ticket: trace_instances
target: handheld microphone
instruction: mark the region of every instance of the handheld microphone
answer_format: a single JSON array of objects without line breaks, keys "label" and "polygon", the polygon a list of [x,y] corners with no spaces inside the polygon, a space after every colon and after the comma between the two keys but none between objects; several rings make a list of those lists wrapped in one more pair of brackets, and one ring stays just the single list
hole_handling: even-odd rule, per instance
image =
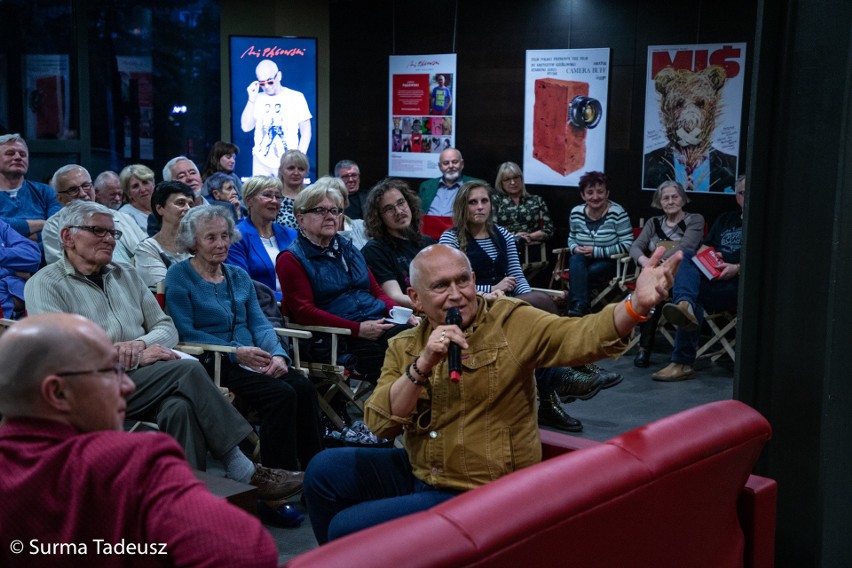
[{"label": "handheld microphone", "polygon": [[[459,383],[461,376],[461,347],[456,343],[451,341],[448,348],[448,363],[450,374],[450,380],[455,383]],[[460,327],[462,323],[460,311],[456,306],[448,309],[445,322],[448,325],[456,325]]]}]

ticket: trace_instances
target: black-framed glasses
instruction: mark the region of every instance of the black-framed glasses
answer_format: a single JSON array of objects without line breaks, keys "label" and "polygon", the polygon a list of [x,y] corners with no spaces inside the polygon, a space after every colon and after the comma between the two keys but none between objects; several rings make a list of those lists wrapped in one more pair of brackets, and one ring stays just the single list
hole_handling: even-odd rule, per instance
[{"label": "black-framed glasses", "polygon": [[395,204],[391,204],[387,205],[381,209],[381,213],[386,215],[395,213],[397,210],[404,211],[407,206],[407,202],[404,198],[400,198]]},{"label": "black-framed glasses", "polygon": [[90,374],[101,374],[114,373],[115,378],[118,379],[123,376],[126,372],[125,368],[120,364],[117,363],[110,367],[100,369],[62,372],[54,373],[55,375],[63,377]]},{"label": "black-framed glasses", "polygon": [[93,189],[93,183],[87,182],[77,186],[72,186],[64,190],[57,192],[59,193],[68,195],[74,197],[78,196],[83,190],[87,192]]},{"label": "black-framed glasses", "polygon": [[109,235],[116,240],[120,239],[123,233],[119,230],[96,226],[83,225],[81,226],[68,226],[71,228],[87,231],[92,233],[99,238],[103,238]]},{"label": "black-framed glasses", "polygon": [[339,177],[342,177],[340,178],[345,180],[350,179],[356,179],[360,177],[360,173],[351,173],[349,174],[344,174]]},{"label": "black-framed glasses", "polygon": [[272,200],[283,201],[283,195],[279,193],[271,192],[263,192],[258,195],[261,197],[268,200]]},{"label": "black-framed glasses", "polygon": [[306,210],[302,213],[313,213],[318,215],[321,217],[325,217],[328,213],[335,217],[339,216],[342,212],[342,210],[336,207],[332,208],[318,207]]}]

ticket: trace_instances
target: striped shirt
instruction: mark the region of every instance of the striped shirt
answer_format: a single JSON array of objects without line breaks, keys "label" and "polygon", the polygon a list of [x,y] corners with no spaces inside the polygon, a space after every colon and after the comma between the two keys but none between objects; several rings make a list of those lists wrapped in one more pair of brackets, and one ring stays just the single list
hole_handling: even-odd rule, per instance
[{"label": "striped shirt", "polygon": [[590,230],[588,224],[593,221],[585,215],[585,205],[581,204],[572,209],[569,219],[569,228],[568,247],[573,255],[575,248],[581,246],[594,246],[593,257],[603,259],[608,258],[615,254],[628,253],[633,240],[633,233],[629,218],[625,210],[619,205],[610,200],[608,209],[595,230]]},{"label": "striped shirt", "polygon": [[114,343],[137,340],[143,341],[147,347],[157,344],[170,348],[178,343],[177,331],[170,317],[163,312],[156,300],[134,269],[111,264],[102,269],[103,289],[80,273],[63,256],[60,260],[41,269],[28,281],[25,290],[26,307],[29,314],[52,312],[74,313],[84,316],[100,325]]},{"label": "striped shirt", "polygon": [[[531,288],[522,271],[516,246],[512,235],[503,227],[496,225],[494,227],[498,234],[503,237],[506,244],[508,269],[506,276],[514,277],[516,282],[515,289],[509,295],[514,296],[530,292]],[[490,237],[481,239],[475,239],[477,243],[492,260],[496,260],[498,253],[498,248]],[[451,228],[444,232],[439,239],[439,243],[459,249],[459,243],[456,228]],[[492,286],[485,284],[477,284],[477,291],[486,292],[492,292]]]}]

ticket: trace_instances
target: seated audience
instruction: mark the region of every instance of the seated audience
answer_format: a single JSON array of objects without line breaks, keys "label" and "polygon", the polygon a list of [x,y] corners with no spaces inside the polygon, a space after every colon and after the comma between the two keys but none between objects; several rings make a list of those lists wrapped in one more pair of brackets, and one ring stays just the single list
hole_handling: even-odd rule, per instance
[{"label": "seated audience", "polygon": [[[658,246],[664,247],[666,252],[663,258],[667,258],[679,250],[685,253],[695,253],[703,238],[704,220],[700,214],[688,213],[682,209],[689,200],[682,185],[676,181],[667,180],[660,184],[652,198],[651,207],[663,210],[664,215],[651,218],[645,224],[642,231],[630,248],[630,256],[637,265],[644,268],[650,260],[650,256]],[[634,365],[645,369],[650,363],[650,354],[653,350],[658,323],[662,314],[662,305],[658,305],[648,322],[640,325],[640,333],[639,350],[634,359]]]},{"label": "seated audience", "polygon": [[301,474],[256,466],[241,452],[238,444],[252,432],[252,428],[224,397],[197,360],[182,358],[170,348],[177,344],[178,335],[171,318],[164,314],[154,297],[133,269],[112,263],[112,256],[118,234],[114,227],[112,210],[94,202],[76,201],[64,209],[60,221],[64,258],[38,271],[26,284],[25,297],[28,313],[74,313],[87,317],[102,326],[112,342],[120,364],[136,386],[136,392],[128,397],[126,413],[128,419],[155,421],[161,430],[173,436],[181,444],[192,467],[205,471],[208,450],[223,463],[228,477],[257,485],[262,499],[279,499],[295,493],[301,488]]},{"label": "seated audience", "polygon": [[[476,295],[476,279],[466,255],[440,243],[422,250],[413,261],[409,294],[416,308],[427,316],[420,325],[391,340],[378,386],[365,405],[365,421],[381,437],[403,436],[403,448],[341,448],[325,450],[316,456],[306,472],[305,496],[313,530],[320,544],[397,517],[420,511],[541,460],[541,444],[535,416],[536,387],[533,377],[535,368],[577,364],[606,356],[616,357],[627,347],[623,339],[666,296],[681,254],[642,272],[632,299],[606,306],[600,313],[581,318],[561,318],[510,298],[488,300]],[[451,342],[462,348],[462,377],[459,383],[450,381],[446,359]],[[455,306],[461,313],[461,326],[445,325],[446,312]],[[663,251],[659,249],[651,259],[660,260]]]},{"label": "seated audience", "polygon": [[61,208],[52,189],[46,184],[25,179],[29,166],[29,155],[27,143],[19,134],[0,134],[0,220],[4,221],[20,234],[36,241],[40,240],[40,233],[46,220]]},{"label": "seated audience", "polygon": [[300,227],[300,233],[287,250],[280,254],[275,265],[283,293],[282,312],[297,324],[339,327],[349,329],[352,335],[346,338],[343,351],[356,358],[355,369],[363,378],[373,383],[378,379],[389,338],[415,323],[413,316],[408,325],[388,323],[384,320],[390,309],[396,305],[382,290],[371,274],[362,253],[347,239],[337,234],[338,218],[343,212],[343,201],[340,193],[332,187],[313,185],[300,192],[293,207]]},{"label": "seated audience", "polygon": [[[239,147],[234,144],[220,140],[215,142],[208,155],[202,173],[202,178],[206,180],[215,173],[222,173],[228,176],[232,182],[238,197],[241,195],[241,187],[242,183],[240,177],[234,172],[235,164],[235,158],[239,151]],[[209,194],[203,192],[206,197]]]},{"label": "seated audience", "polygon": [[742,218],[746,187],[745,175],[736,180],[736,201],[740,210],[728,212],[719,217],[711,227],[704,244],[715,248],[724,260],[720,276],[709,281],[692,261],[693,253],[686,253],[680,270],[675,279],[672,291],[673,302],[664,306],[663,313],[667,320],[677,327],[675,342],[670,364],[653,375],[654,380],[668,382],[685,380],[694,376],[695,371],[693,367],[698,346],[700,328],[706,311],[735,311],[737,307],[742,239]]},{"label": "seated audience", "polygon": [[[0,491],[4,501],[0,513],[0,523],[8,535],[28,544],[20,555],[7,545],[0,552],[0,564],[7,566],[156,564],[237,566],[244,565],[276,567],[279,554],[275,542],[257,519],[209,492],[188,467],[181,449],[168,435],[153,433],[141,435],[121,432],[125,413],[136,387],[123,368],[110,338],[95,324],[81,316],[66,314],[33,315],[14,325],[0,337],[0,410],[5,418],[0,430]],[[70,555],[31,555],[33,540],[41,547],[59,544],[70,547]],[[109,550],[121,543],[137,547],[134,553],[108,556]],[[34,508],[33,497],[38,496],[39,505]]]},{"label": "seated audience", "polygon": [[[76,200],[91,201],[95,200],[95,193],[89,172],[84,167],[74,164],[69,164],[58,169],[52,178],[51,183],[56,192],[58,200],[63,207]],[[122,237],[117,241],[113,256],[113,262],[120,263],[133,267],[136,248],[146,237],[133,218],[120,211],[115,211],[114,217],[115,228],[121,232]],[[60,211],[53,215],[46,221],[42,233],[42,239],[46,263],[54,263],[62,257],[62,250],[60,240]]]},{"label": "seated audience", "polygon": [[151,213],[151,196],[153,192],[155,180],[153,171],[145,165],[139,164],[133,164],[122,169],[119,176],[125,203],[119,210],[133,218],[141,229],[147,233],[148,229],[148,217]]},{"label": "seated audience", "polygon": [[316,181],[314,185],[320,184],[337,189],[341,195],[344,211],[339,218],[338,233],[351,240],[356,247],[360,250],[368,242],[369,238],[366,233],[365,223],[363,219],[352,219],[345,213],[349,204],[349,193],[345,184],[341,178],[328,176],[323,176]]},{"label": "seated audience", "polygon": [[[290,369],[292,360],[260,308],[252,280],[244,270],[236,266],[223,264],[235,234],[233,220],[227,211],[217,207],[191,209],[180,222],[178,245],[193,256],[172,266],[166,278],[166,304],[182,341],[232,346],[237,348],[236,353],[222,359],[221,383],[260,413],[260,444],[262,461],[266,466],[293,470],[304,469],[312,457],[322,449],[319,427],[319,411],[316,390],[307,378]],[[206,366],[212,371],[212,357]]]},{"label": "seated audience", "polygon": [[251,279],[262,283],[275,291],[277,300],[281,300],[281,286],[275,272],[275,262],[280,252],[286,250],[296,237],[296,231],[275,222],[283,198],[281,180],[266,176],[254,176],[246,181],[243,187],[244,198],[249,214],[236,226],[242,236],[240,240],[230,246],[227,262],[240,267],[250,275]]},{"label": "seated audience", "polygon": [[38,270],[41,260],[41,251],[36,243],[20,234],[0,218],[0,317],[12,319],[17,319],[24,313],[24,286],[29,277]]},{"label": "seated audience", "polygon": [[113,210],[118,210],[123,204],[123,194],[119,176],[115,171],[107,170],[98,175],[93,183],[95,191],[95,201]]},{"label": "seated audience", "polygon": [[590,287],[607,282],[616,275],[616,261],[610,257],[616,254],[628,252],[633,240],[630,220],[625,210],[619,205],[609,200],[608,178],[604,173],[595,171],[584,174],[579,181],[580,194],[585,204],[574,207],[570,213],[568,247],[570,251],[569,266],[570,281],[568,301],[568,316],[581,316],[590,313]]},{"label": "seated audience", "polygon": [[235,223],[242,219],[244,215],[244,210],[240,201],[239,195],[233,183],[232,178],[221,172],[218,172],[213,174],[205,180],[203,193],[210,204],[225,207],[231,214]]},{"label": "seated audience", "polygon": [[364,212],[367,195],[366,191],[361,191],[360,185],[361,181],[360,170],[358,164],[350,160],[341,160],[334,166],[334,176],[343,180],[348,194],[346,200],[348,204],[345,208],[344,214],[351,219],[364,219]]},{"label": "seated audience", "polygon": [[517,243],[521,240],[525,242],[536,243],[548,240],[554,234],[554,226],[546,204],[542,197],[528,193],[526,189],[521,168],[515,162],[505,162],[499,167],[495,184],[494,203],[496,224],[505,228],[515,237]]},{"label": "seated audience", "polygon": [[161,227],[158,233],[140,243],[136,249],[135,269],[147,287],[154,287],[165,279],[168,268],[172,265],[188,258],[190,254],[180,248],[176,241],[180,221],[190,209],[194,201],[194,194],[188,186],[178,181],[168,181],[157,184],[151,198],[152,212]]},{"label": "seated audience", "polygon": [[283,198],[275,222],[288,228],[298,229],[298,225],[294,210],[294,202],[300,191],[305,188],[305,178],[309,171],[309,161],[306,155],[298,150],[292,149],[286,151],[281,157],[278,175],[283,187],[282,192]]},{"label": "seated audience", "polygon": [[365,222],[367,234],[372,238],[363,247],[362,252],[373,275],[387,296],[400,305],[411,308],[414,306],[406,292],[410,285],[409,268],[410,263],[419,251],[437,241],[420,233],[420,220],[421,214],[419,197],[411,190],[406,182],[400,179],[386,178],[374,187],[369,193],[365,206]]}]

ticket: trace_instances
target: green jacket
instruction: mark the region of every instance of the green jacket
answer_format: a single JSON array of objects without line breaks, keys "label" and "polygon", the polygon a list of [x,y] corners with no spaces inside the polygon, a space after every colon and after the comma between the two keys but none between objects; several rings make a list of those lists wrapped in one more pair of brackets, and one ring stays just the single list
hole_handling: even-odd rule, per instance
[{"label": "green jacket", "polygon": [[[421,183],[418,190],[421,201],[421,209],[424,214],[428,213],[429,208],[437,193],[442,177],[429,179]],[[459,181],[461,185],[469,181],[479,180],[472,177],[462,175]]]},{"label": "green jacket", "polygon": [[430,485],[443,489],[468,490],[541,461],[541,445],[537,420],[534,369],[541,367],[571,366],[620,355],[627,346],[618,336],[613,320],[614,304],[593,315],[580,318],[568,318],[551,315],[512,297],[486,301],[478,296],[477,316],[464,333],[470,348],[462,352],[462,377],[459,383],[449,381],[446,359],[434,367],[430,381],[422,393],[415,410],[410,416],[393,416],[390,411],[390,388],[422,350],[433,329],[428,320],[390,340],[381,376],[365,408],[365,422],[378,436],[393,437],[404,431],[404,444],[415,476]]}]

